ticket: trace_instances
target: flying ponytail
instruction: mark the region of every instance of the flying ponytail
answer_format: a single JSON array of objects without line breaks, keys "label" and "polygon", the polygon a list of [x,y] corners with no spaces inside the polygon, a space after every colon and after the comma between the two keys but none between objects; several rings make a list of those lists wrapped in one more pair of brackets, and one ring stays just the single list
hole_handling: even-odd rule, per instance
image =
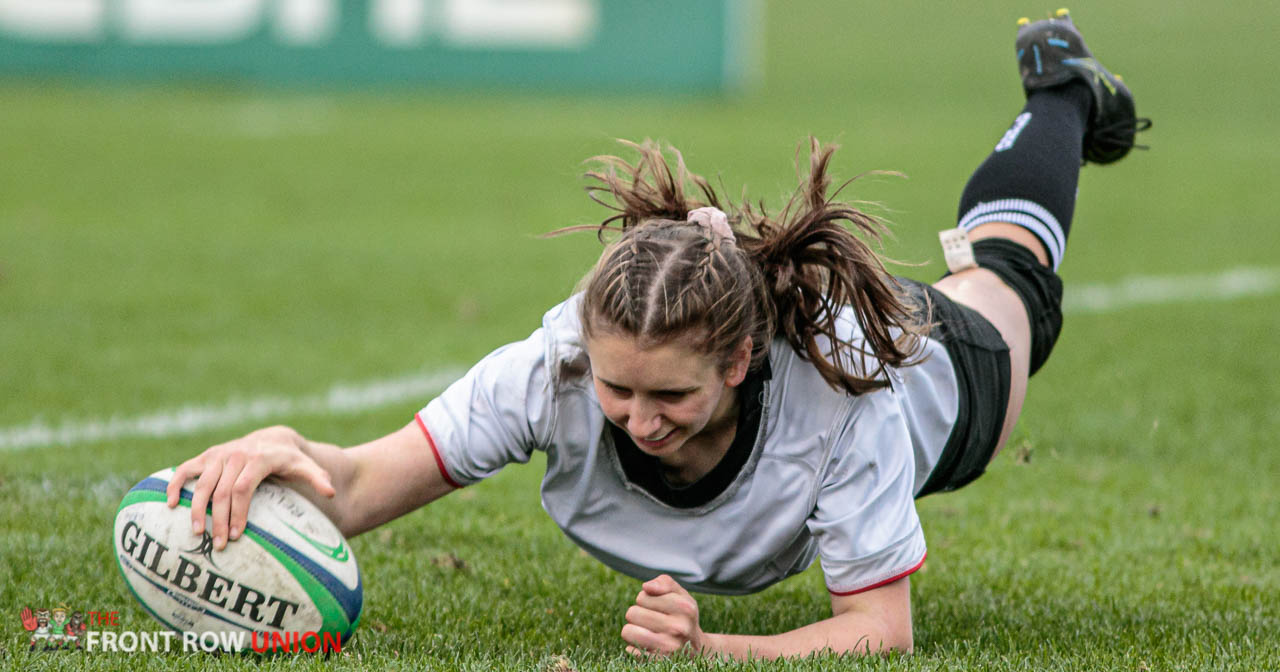
[{"label": "flying ponytail", "polygon": [[[725,362],[745,337],[752,336],[752,369],[760,366],[774,337],[784,337],[800,358],[810,361],[833,388],[857,395],[889,385],[886,369],[916,363],[925,329],[922,307],[912,304],[864,237],[878,244],[885,229],[876,218],[834,198],[849,182],[832,192],[828,170],[835,148],[809,139],[809,172],[781,212],[771,217],[762,204],[726,208],[706,179],[689,172],[680,153],[671,148],[675,168],[656,143],[622,143],[639,153],[635,163],[613,156],[594,157],[587,190],[593,199],[616,212],[597,226],[561,229],[554,234],[586,228],[596,230],[604,241],[606,232],[620,230],[583,283],[583,331],[588,340],[595,331],[620,331],[649,343],[661,343],[694,333],[690,343]],[[690,220],[690,211],[708,207],[727,211],[727,221],[736,231],[727,236],[702,222]],[[864,338],[856,342],[839,337],[850,308]]]},{"label": "flying ponytail", "polygon": [[[888,385],[884,368],[909,365],[920,351],[920,337],[925,331],[920,308],[910,302],[879,256],[860,235],[879,244],[886,229],[878,219],[834,198],[854,180],[849,180],[830,194],[831,180],[828,171],[836,146],[821,146],[815,138],[809,138],[809,172],[775,220],[768,216],[762,204],[758,209],[746,202],[741,210],[742,223],[757,234],[742,239],[740,245],[762,270],[775,316],[774,335],[784,337],[801,357],[813,363],[830,385],[856,394]],[[851,307],[863,332],[865,346],[838,338],[837,324],[845,307]]]}]

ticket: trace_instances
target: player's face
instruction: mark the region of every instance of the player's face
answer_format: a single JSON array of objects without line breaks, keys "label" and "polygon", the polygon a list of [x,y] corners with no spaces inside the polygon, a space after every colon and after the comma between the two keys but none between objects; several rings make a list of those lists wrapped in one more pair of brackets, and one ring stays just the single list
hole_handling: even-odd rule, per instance
[{"label": "player's face", "polygon": [[657,346],[641,347],[637,340],[627,335],[604,333],[593,336],[587,344],[596,392],[604,413],[609,420],[626,431],[642,451],[660,458],[675,458],[687,441],[720,419],[733,415],[735,398],[731,390],[745,378],[750,352],[750,339],[736,354],[726,370],[719,359],[694,350],[681,339]]}]

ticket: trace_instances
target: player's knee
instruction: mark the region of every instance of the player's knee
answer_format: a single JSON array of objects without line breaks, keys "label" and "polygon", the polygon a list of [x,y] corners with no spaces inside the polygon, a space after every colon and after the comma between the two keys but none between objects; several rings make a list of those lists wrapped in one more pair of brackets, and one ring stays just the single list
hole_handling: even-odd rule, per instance
[{"label": "player's knee", "polygon": [[1036,373],[1048,358],[1061,331],[1063,286],[1061,280],[1053,270],[1040,263],[1033,252],[1018,243],[1000,238],[985,238],[973,243],[974,258],[978,266],[992,271],[1020,297],[1028,315],[1031,330],[1030,375]]}]

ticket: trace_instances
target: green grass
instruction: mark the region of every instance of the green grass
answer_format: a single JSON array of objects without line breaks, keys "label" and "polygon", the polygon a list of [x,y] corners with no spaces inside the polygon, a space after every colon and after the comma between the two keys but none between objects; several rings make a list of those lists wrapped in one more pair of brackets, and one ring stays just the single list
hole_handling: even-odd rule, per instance
[{"label": "green grass", "polygon": [[[768,10],[766,78],[761,90],[731,98],[267,91],[7,82],[0,88],[0,426],[110,417],[267,394],[313,396],[337,381],[361,381],[470,363],[497,345],[525,336],[591,264],[598,248],[590,236],[538,241],[539,232],[600,218],[580,190],[581,159],[614,149],[611,137],[661,137],[684,149],[692,167],[776,205],[791,187],[793,148],[810,133],[841,142],[837,173],[901,169],[909,178],[859,181],[852,195],[885,203],[898,233],[890,254],[925,266],[899,270],[932,279],[940,269],[935,231],[950,225],[962,184],[1017,111],[1021,97],[1011,57],[1012,19],[1041,9],[1004,0],[977,6],[904,3],[771,3]],[[916,654],[838,664],[854,670],[1280,669],[1280,575],[1276,545],[1280,365],[1275,359],[1277,296],[1073,315],[1048,367],[1037,377],[1015,439],[984,478],[959,492],[919,502],[930,547],[929,565],[912,580]],[[1213,272],[1244,265],[1275,267],[1280,248],[1272,211],[1280,126],[1274,114],[1273,64],[1264,57],[1280,8],[1258,1],[1222,6],[1147,0],[1072,6],[1094,49],[1129,81],[1156,127],[1144,138],[1154,149],[1110,168],[1086,168],[1064,278],[1068,284],[1113,281],[1132,274]],[[366,580],[366,612],[357,638],[340,657],[270,660],[269,668],[535,669],[561,655],[577,669],[703,668],[711,663],[634,663],[617,635],[638,585],[583,556],[540,511],[536,461],[353,540]],[[124,629],[155,629],[117,577],[108,530],[122,492],[143,476],[247,430],[247,425],[199,435],[0,452],[0,668],[62,669],[71,654],[28,655],[16,614],[26,604],[122,611]],[[704,629],[750,633],[782,632],[828,615],[829,603],[817,568],[752,597],[700,597]],[[423,400],[356,415],[279,417],[311,436],[346,445],[386,433],[408,422]],[[256,659],[175,654],[155,657],[95,654],[75,659],[89,669],[258,669]],[[830,659],[755,667],[828,670]],[[466,562],[461,571],[431,562],[450,553]]]}]

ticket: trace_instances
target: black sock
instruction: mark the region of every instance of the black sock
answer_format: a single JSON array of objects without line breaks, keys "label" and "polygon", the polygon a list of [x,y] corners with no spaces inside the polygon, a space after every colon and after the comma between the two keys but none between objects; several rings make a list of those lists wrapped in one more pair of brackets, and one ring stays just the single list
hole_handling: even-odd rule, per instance
[{"label": "black sock", "polygon": [[1020,225],[1037,235],[1045,246],[1052,267],[1055,271],[1061,262],[1074,209],[1084,136],[1093,95],[1086,83],[1074,81],[1064,85],[1032,92],[1023,110],[989,156],[972,175],[962,194],[959,210],[959,227],[970,230],[983,223],[1001,221]]}]

